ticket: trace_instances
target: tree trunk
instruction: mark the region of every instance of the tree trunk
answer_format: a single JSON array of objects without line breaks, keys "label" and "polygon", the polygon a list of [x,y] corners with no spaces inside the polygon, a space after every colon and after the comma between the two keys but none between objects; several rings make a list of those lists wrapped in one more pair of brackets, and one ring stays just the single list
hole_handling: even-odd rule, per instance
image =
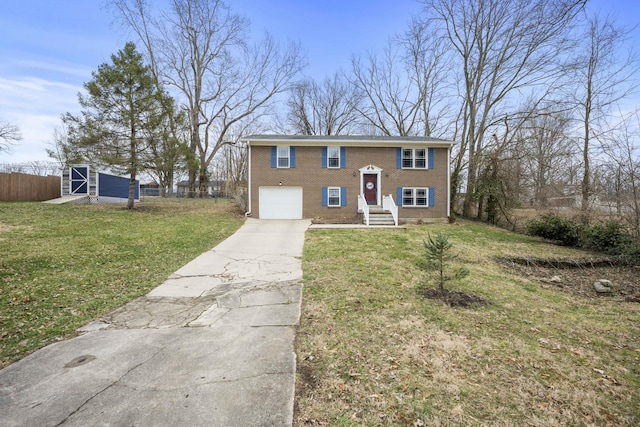
[{"label": "tree trunk", "polygon": [[207,196],[208,192],[208,185],[209,181],[206,164],[202,163],[199,172],[199,186],[198,191],[199,189],[199,196],[197,197],[203,198]]},{"label": "tree trunk", "polygon": [[589,88],[587,98],[587,105],[585,110],[584,133],[583,158],[584,173],[581,185],[581,194],[582,198],[581,203],[581,219],[584,224],[589,223],[589,198],[591,190],[590,185],[590,173],[589,154],[590,132],[590,108],[589,104],[590,100],[590,84],[588,83]]},{"label": "tree trunk", "polygon": [[478,196],[477,204],[476,219],[478,220],[482,220],[483,218],[483,214],[485,197],[483,195],[479,195],[481,196]]},{"label": "tree trunk", "polygon": [[187,159],[188,175],[188,193],[187,197],[191,198],[195,197],[196,191],[196,182],[198,171],[198,164],[196,160],[198,149],[200,145],[200,139],[198,117],[197,111],[190,111],[191,131],[191,135],[189,151],[193,157],[191,159]]},{"label": "tree trunk", "polygon": [[[137,173],[138,162],[137,147],[137,132],[135,124],[135,117],[132,115],[130,119],[130,145],[129,149],[130,161],[130,175],[128,196],[127,207],[128,210],[134,209],[135,197],[135,184]],[[135,111],[133,105],[131,105],[131,112]]]},{"label": "tree trunk", "polygon": [[136,181],[136,173],[137,172],[133,171],[130,177],[129,184],[129,188],[127,205],[126,208],[129,209],[134,209]]}]

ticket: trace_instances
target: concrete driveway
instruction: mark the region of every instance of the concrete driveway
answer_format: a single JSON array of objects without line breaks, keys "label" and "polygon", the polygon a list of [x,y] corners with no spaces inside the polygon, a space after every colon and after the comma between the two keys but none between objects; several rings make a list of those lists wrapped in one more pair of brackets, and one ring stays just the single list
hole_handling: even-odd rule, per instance
[{"label": "concrete driveway", "polygon": [[299,322],[302,287],[301,258],[305,232],[310,224],[308,220],[248,220],[238,231],[216,247],[181,268],[148,294],[85,326],[80,336],[42,349],[0,371],[0,425],[7,426],[287,426],[292,424],[296,361],[293,350],[294,326]]}]

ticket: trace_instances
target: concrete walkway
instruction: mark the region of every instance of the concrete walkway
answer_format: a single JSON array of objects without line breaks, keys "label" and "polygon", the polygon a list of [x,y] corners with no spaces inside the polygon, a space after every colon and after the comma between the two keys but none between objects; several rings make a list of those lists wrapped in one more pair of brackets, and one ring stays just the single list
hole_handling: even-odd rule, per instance
[{"label": "concrete walkway", "polygon": [[310,221],[264,221],[249,219],[234,235],[180,269],[148,294],[85,326],[81,336],[46,347],[0,371],[0,425],[7,426],[288,426],[292,424],[296,362],[293,350],[294,326],[299,322],[302,287],[301,259],[304,236]]},{"label": "concrete walkway", "polygon": [[87,195],[66,195],[68,196],[64,196],[57,198],[41,202],[43,203],[52,204],[59,204],[70,203],[78,201],[83,199],[87,199],[90,197]]}]

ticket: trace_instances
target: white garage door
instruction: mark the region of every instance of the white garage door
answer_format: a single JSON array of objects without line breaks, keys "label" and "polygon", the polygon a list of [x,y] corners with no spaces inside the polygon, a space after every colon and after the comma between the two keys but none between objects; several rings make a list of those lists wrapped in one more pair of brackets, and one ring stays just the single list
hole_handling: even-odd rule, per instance
[{"label": "white garage door", "polygon": [[303,194],[302,187],[279,187],[259,187],[259,215],[260,219],[302,219],[302,196]]}]

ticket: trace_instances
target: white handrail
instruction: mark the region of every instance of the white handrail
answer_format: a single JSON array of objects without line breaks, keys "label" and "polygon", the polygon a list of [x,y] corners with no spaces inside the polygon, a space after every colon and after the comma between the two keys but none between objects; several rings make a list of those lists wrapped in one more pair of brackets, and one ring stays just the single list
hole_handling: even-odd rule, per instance
[{"label": "white handrail", "polygon": [[389,211],[392,215],[394,222],[395,226],[398,226],[398,207],[395,202],[392,195],[391,194],[387,196],[383,196],[383,209]]},{"label": "white handrail", "polygon": [[365,223],[365,225],[369,226],[369,206],[366,201],[364,194],[360,194],[362,195],[358,195],[358,209],[362,211]]}]

